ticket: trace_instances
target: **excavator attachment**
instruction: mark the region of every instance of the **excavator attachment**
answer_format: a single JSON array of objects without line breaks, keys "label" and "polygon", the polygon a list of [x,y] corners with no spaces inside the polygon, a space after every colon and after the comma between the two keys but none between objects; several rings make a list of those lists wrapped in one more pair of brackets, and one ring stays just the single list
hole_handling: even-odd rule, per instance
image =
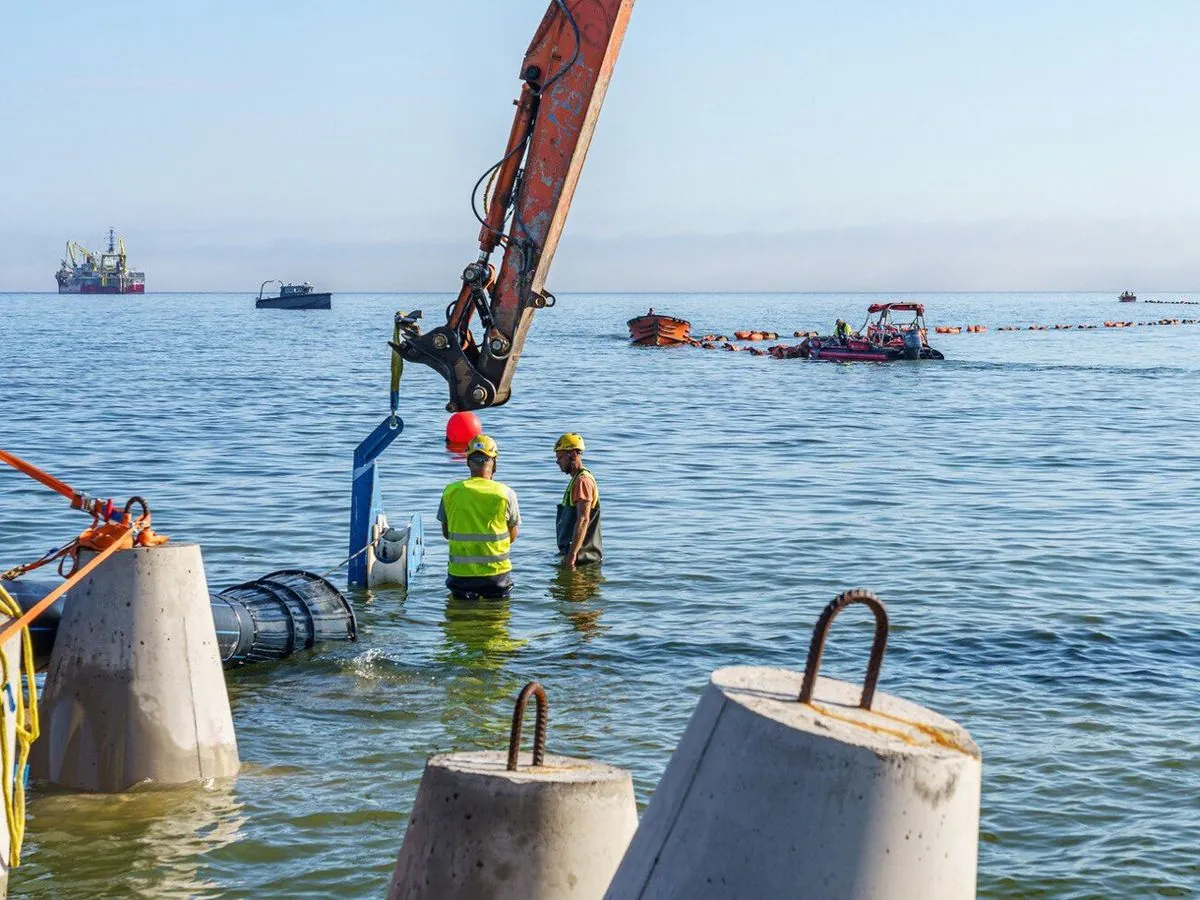
[{"label": "excavator attachment", "polygon": [[[553,0],[535,34],[520,69],[522,85],[505,154],[478,180],[470,202],[481,225],[478,258],[464,267],[460,291],[447,310],[446,323],[422,334],[414,316],[397,313],[393,351],[404,360],[431,366],[449,383],[449,411],[476,409],[503,404],[509,399],[514,372],[536,309],[554,305],[554,297],[544,286],[635,0]],[[490,260],[497,248],[503,252],[498,269]],[[485,184],[481,209],[476,207],[480,187]],[[479,319],[479,337],[471,330],[474,317]]]}]

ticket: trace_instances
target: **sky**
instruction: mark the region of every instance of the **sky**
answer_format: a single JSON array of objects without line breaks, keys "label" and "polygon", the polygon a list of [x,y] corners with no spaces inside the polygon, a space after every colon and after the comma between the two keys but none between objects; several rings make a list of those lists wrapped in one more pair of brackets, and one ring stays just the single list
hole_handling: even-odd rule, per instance
[{"label": "sky", "polygon": [[[1006,0],[924,0],[907,9],[885,2],[638,0],[548,284],[554,291],[1111,290],[1200,290],[1200,103],[1199,4],[1192,0]],[[122,234],[151,291],[255,290],[266,277],[310,282],[335,291],[455,291],[462,266],[478,252],[468,195],[476,179],[504,151],[523,53],[546,7],[543,0],[462,0],[452,3],[303,0],[185,4],[112,0],[105,3],[7,4],[0,33],[0,291],[50,290],[67,239],[98,249],[110,225]]]}]

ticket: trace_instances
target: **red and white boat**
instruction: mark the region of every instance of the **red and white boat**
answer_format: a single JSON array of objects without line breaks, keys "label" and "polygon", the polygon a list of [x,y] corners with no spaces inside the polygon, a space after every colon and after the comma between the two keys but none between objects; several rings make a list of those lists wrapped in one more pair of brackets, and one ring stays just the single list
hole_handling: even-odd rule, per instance
[{"label": "red and white boat", "polygon": [[97,254],[74,242],[67,242],[66,254],[56,275],[59,293],[108,294],[145,293],[145,272],[129,270],[123,238],[115,236],[114,230],[110,228],[107,252]]}]

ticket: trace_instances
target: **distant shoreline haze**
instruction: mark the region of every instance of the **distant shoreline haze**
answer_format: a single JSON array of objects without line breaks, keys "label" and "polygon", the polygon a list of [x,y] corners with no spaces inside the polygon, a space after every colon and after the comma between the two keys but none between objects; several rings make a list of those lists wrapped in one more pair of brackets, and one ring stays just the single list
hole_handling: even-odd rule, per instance
[{"label": "distant shoreline haze", "polygon": [[[548,281],[556,292],[858,292],[1071,291],[1088,290],[1179,291],[1200,283],[1200,219],[947,223],[912,223],[768,233],[598,236],[571,232],[569,222]],[[473,230],[465,224],[462,239],[327,241],[300,238],[265,241],[248,236],[238,241],[226,232],[219,243],[209,236],[127,228],[123,229],[131,265],[146,272],[148,292],[256,292],[264,278],[312,282],[321,289],[342,292],[456,292],[460,270],[476,253]],[[91,229],[65,229],[61,236],[0,233],[0,290],[11,292],[55,292],[54,276],[68,239],[96,246]]]}]

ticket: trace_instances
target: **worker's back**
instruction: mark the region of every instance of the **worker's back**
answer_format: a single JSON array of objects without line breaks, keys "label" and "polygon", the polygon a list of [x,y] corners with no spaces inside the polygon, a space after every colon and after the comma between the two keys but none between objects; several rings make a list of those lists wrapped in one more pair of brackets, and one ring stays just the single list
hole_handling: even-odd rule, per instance
[{"label": "worker's back", "polygon": [[495,575],[511,571],[509,528],[510,497],[516,496],[508,486],[490,479],[473,477],[447,486],[442,497],[450,545],[448,573],[459,577],[474,577]]}]

